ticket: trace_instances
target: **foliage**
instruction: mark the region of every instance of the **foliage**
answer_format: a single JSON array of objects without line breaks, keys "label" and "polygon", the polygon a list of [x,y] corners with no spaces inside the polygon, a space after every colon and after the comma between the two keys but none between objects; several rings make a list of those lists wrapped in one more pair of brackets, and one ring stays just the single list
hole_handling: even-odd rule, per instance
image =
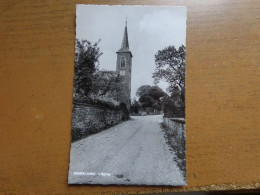
[{"label": "foliage", "polygon": [[165,117],[185,117],[185,111],[182,106],[177,106],[175,100],[171,97],[167,95],[166,95],[161,99],[162,103],[162,109]]},{"label": "foliage", "polygon": [[161,88],[157,86],[144,85],[138,88],[136,93],[137,97],[139,97],[147,95],[151,96],[154,100],[158,100],[162,97],[163,97],[165,93],[164,92]]},{"label": "foliage", "polygon": [[158,110],[159,112],[161,109],[161,105],[160,98],[164,96],[165,94],[161,88],[157,86],[144,85],[140,87],[137,90],[136,94],[139,98],[139,100],[138,100],[142,107],[152,107]]},{"label": "foliage", "polygon": [[80,40],[76,39],[75,58],[75,62],[74,91],[74,95],[75,93],[81,96],[87,96],[93,87],[92,85],[93,83],[93,77],[94,73],[98,70],[99,61],[98,60],[102,53],[99,48],[98,45],[99,41],[93,44],[87,40],[83,40],[79,41]]},{"label": "foliage", "polygon": [[99,58],[102,54],[98,46],[100,40],[93,44],[85,39],[80,41],[76,39],[75,65],[74,88],[74,102],[81,102],[108,107],[114,107],[118,106],[117,97],[122,87],[121,84],[121,79],[119,75],[115,72],[111,71],[99,71],[98,68],[99,62]]},{"label": "foliage", "polygon": [[155,81],[155,83],[157,83],[162,79],[166,81],[170,84],[169,89],[170,93],[172,87],[176,87],[176,86],[180,89],[184,88],[185,86],[185,74],[186,54],[186,50],[185,46],[182,45],[178,50],[173,46],[169,46],[162,50],[159,50],[155,56],[155,60],[156,68],[154,74],[153,72],[153,77]]},{"label": "foliage", "polygon": [[[167,89],[170,95],[171,101],[170,101],[168,96],[167,103],[169,103],[174,102],[175,106],[176,107],[184,112],[185,106],[185,76],[186,54],[186,47],[182,45],[179,49],[177,49],[173,46],[169,46],[163,49],[164,50],[159,50],[155,55],[155,60],[156,68],[153,74],[154,81],[156,85],[161,79],[167,82],[168,82],[169,86]],[[174,107],[173,104],[172,107]]]},{"label": "foliage", "polygon": [[149,85],[144,85],[142,86],[137,89],[136,96],[139,97],[141,96],[149,93],[149,89],[152,87]]},{"label": "foliage", "polygon": [[151,86],[149,90],[149,94],[153,99],[157,101],[162,97],[166,94],[165,93],[160,87],[156,86]]},{"label": "foliage", "polygon": [[116,99],[117,102],[118,100],[118,96],[120,92],[122,89],[121,79],[120,75],[115,72],[111,71],[100,71],[95,74],[94,73],[93,81],[93,85],[92,94],[94,94],[98,96],[99,97],[105,96],[110,98],[112,99]]},{"label": "foliage", "polygon": [[139,109],[141,106],[139,102],[134,98],[131,103],[131,105],[130,109],[131,113],[133,113],[137,114],[139,110]]},{"label": "foliage", "polygon": [[84,99],[80,98],[75,98],[74,96],[73,103],[76,104],[90,104],[96,106],[94,105],[106,108],[115,109],[120,109],[120,108],[119,104],[117,104],[113,101],[105,100],[101,98],[97,98],[96,96],[91,96],[93,95],[84,97]]},{"label": "foliage", "polygon": [[[166,143],[168,144],[171,149],[170,150],[174,151],[175,155],[175,156],[173,160],[178,164],[176,165],[180,168],[185,178],[186,176],[186,167],[185,144],[185,137],[184,133],[181,133],[181,138],[179,135],[178,137],[178,132],[168,127],[167,126],[165,123],[161,123],[161,127],[164,133],[166,139]],[[178,131],[184,131],[184,129],[178,129]]]},{"label": "foliage", "polygon": [[150,96],[151,95],[146,94],[144,95],[142,95],[139,99],[140,104],[141,102],[142,107],[153,107],[155,103],[156,104],[155,100]]},{"label": "foliage", "polygon": [[124,102],[120,102],[120,108],[122,111],[122,120],[126,120],[129,119],[129,112],[127,106]]}]

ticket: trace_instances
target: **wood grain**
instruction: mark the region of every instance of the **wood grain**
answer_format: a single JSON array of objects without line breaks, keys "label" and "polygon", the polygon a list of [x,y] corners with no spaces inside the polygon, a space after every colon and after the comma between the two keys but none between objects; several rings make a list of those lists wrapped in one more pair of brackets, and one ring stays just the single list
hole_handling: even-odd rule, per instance
[{"label": "wood grain", "polygon": [[[101,0],[97,1],[43,0],[8,0],[0,2],[0,81],[1,85],[0,106],[0,193],[7,194],[29,194],[80,194],[101,192],[106,193],[147,193],[180,191],[250,189],[260,188],[260,51],[259,35],[260,29],[260,0],[254,0],[248,1],[244,0],[178,1],[157,1],[153,0],[137,1]],[[138,4],[161,5],[188,5],[187,34],[187,78],[186,82],[187,122],[187,176],[188,186],[180,188],[166,187],[125,186],[71,186],[67,185],[71,131],[71,120],[75,22],[75,3],[98,4]]]}]

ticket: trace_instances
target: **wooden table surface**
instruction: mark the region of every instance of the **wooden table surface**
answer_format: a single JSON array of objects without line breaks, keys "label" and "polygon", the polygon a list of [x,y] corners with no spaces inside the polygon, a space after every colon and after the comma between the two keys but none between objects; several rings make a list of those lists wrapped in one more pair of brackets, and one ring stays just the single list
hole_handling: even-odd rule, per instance
[{"label": "wooden table surface", "polygon": [[[199,1],[193,0],[185,1],[147,0],[143,1],[91,0],[82,1],[62,0],[6,0],[0,2],[0,84],[1,88],[0,101],[0,193],[7,194],[79,194],[100,192],[107,193],[144,193],[203,190],[214,190],[253,189],[260,188],[260,45],[259,41],[260,25],[260,0],[223,0]],[[188,5],[187,30],[186,110],[187,146],[187,175],[188,187],[182,187],[108,186],[67,186],[71,132],[72,88],[73,82],[75,25],[75,3],[98,4],[138,4],[161,5]]]}]

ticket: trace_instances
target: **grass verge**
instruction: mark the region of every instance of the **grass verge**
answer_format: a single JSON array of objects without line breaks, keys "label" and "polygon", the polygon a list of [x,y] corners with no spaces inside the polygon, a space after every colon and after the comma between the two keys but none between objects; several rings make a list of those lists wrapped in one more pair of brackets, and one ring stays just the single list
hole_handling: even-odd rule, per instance
[{"label": "grass verge", "polygon": [[177,133],[173,131],[169,128],[163,123],[160,124],[162,131],[163,129],[165,140],[166,138],[166,143],[169,145],[170,149],[175,155],[173,158],[173,161],[176,162],[178,167],[179,167],[183,174],[186,179],[186,158],[185,151],[186,153],[185,144],[185,137],[179,138],[178,139]]}]

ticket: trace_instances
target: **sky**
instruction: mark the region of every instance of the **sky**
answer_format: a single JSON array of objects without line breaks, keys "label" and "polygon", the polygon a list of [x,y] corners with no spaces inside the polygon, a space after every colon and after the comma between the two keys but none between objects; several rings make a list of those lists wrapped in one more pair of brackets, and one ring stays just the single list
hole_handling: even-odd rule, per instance
[{"label": "sky", "polygon": [[[155,69],[154,55],[159,51],[170,45],[174,45],[177,48],[182,45],[186,45],[186,7],[180,6],[124,6],[92,5],[77,5],[76,16],[76,39],[86,39],[93,43],[101,39],[101,41],[98,46],[103,54],[99,59],[100,64],[99,69],[102,70],[116,70],[116,53],[121,47],[125,25],[126,17],[127,19],[127,23],[129,47],[133,55],[132,62],[131,97],[132,98],[136,97],[136,92],[139,87],[143,85],[154,85],[152,75]],[[157,85],[165,91],[168,86],[168,83],[162,81]]]}]

